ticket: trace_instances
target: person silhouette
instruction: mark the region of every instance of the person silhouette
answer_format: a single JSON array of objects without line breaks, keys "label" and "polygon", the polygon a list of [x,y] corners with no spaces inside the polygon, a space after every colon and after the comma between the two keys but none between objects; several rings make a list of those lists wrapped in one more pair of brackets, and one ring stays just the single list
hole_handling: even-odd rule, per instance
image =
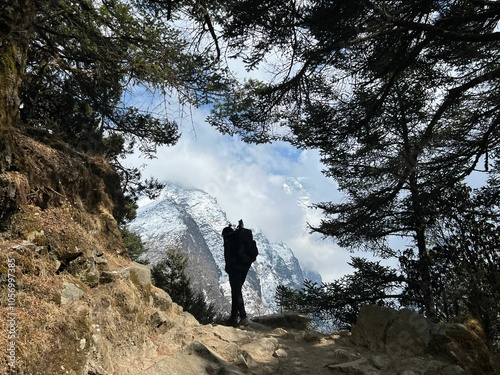
[{"label": "person silhouette", "polygon": [[240,219],[236,230],[233,230],[231,224],[224,228],[222,232],[224,243],[225,270],[228,275],[231,289],[231,313],[230,317],[226,322],[227,325],[235,326],[248,325],[250,322],[247,316],[244,304],[242,289],[244,283],[251,265],[243,256],[245,249],[245,241],[249,241],[253,240],[252,232],[244,227],[243,221]]}]

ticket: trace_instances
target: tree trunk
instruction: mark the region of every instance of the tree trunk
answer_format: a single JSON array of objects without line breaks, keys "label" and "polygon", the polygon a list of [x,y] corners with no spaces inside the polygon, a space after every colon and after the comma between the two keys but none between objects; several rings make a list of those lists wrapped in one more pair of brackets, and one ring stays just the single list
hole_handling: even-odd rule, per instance
[{"label": "tree trunk", "polygon": [[424,305],[426,313],[426,317],[431,320],[436,320],[436,313],[431,277],[430,266],[431,266],[426,244],[424,232],[423,230],[417,230],[417,245],[419,253],[419,272],[421,280],[421,288],[424,301]]},{"label": "tree trunk", "polygon": [[9,170],[12,165],[14,152],[13,147],[13,129],[19,124],[19,107],[20,103],[19,92],[26,65],[29,40],[31,33],[31,28],[36,13],[34,0],[6,0],[0,7],[0,173]]},{"label": "tree trunk", "polygon": [[[416,168],[414,168],[409,178],[413,209],[413,224],[415,228],[415,237],[418,249],[419,263],[420,288],[422,293],[426,315],[429,320],[436,320],[436,313],[431,275],[431,264],[426,242],[425,231],[426,226],[423,220],[422,200],[417,183]],[[414,165],[417,166],[416,156],[413,161]]]}]

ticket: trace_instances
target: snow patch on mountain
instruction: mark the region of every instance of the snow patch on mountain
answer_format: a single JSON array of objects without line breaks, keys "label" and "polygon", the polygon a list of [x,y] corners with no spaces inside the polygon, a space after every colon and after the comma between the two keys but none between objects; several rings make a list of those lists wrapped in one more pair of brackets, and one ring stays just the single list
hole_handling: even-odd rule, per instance
[{"label": "snow patch on mountain", "polygon": [[285,181],[282,186],[283,191],[288,195],[296,198],[298,203],[301,208],[305,209],[310,208],[311,204],[311,199],[308,187],[307,188],[308,179],[305,177],[297,177],[299,178],[288,177]]},{"label": "snow patch on mountain", "polygon": [[[156,200],[142,200],[135,219],[128,228],[140,236],[147,250],[143,257],[149,261],[151,266],[165,257],[168,248],[173,248],[181,251],[188,255],[189,259],[188,273],[196,290],[204,293],[210,301],[222,310],[228,311],[230,302],[230,289],[227,275],[224,270],[223,242],[221,231],[229,222],[224,211],[220,207],[214,197],[199,189],[167,183]],[[304,279],[313,277],[317,281],[321,281],[321,276],[302,267],[290,248],[285,243],[271,243],[260,229],[249,227],[253,232],[259,251],[259,256],[250,269],[243,291],[247,309],[250,314],[266,314],[277,310],[275,299],[276,287],[281,284],[297,288],[301,287]]]}]

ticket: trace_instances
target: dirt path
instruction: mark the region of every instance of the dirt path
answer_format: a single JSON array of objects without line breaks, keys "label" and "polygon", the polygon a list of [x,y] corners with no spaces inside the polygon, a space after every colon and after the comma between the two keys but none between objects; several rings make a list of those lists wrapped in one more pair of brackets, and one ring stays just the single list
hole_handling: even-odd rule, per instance
[{"label": "dirt path", "polygon": [[142,358],[140,366],[143,370],[143,375],[176,375],[211,374],[294,375],[331,375],[336,373],[330,366],[360,355],[353,349],[345,345],[348,341],[347,334],[325,335],[312,331],[275,329],[252,323],[249,327],[235,328],[216,325],[199,325],[183,331],[172,330],[163,335],[162,342],[156,349],[157,356],[153,358]]}]

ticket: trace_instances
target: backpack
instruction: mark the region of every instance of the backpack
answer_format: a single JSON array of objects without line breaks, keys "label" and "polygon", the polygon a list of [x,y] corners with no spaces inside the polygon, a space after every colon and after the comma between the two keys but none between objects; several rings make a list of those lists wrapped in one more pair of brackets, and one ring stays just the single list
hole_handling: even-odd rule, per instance
[{"label": "backpack", "polygon": [[249,264],[253,263],[256,259],[258,255],[258,250],[255,239],[253,241],[253,236],[251,230],[247,229],[242,229],[243,233],[238,236],[240,241],[238,245],[238,249],[237,253],[240,261],[245,264]]},{"label": "backpack", "polygon": [[258,250],[256,243],[256,241],[252,239],[253,240],[245,242],[245,252],[251,262],[254,262],[256,259],[259,253]]}]

